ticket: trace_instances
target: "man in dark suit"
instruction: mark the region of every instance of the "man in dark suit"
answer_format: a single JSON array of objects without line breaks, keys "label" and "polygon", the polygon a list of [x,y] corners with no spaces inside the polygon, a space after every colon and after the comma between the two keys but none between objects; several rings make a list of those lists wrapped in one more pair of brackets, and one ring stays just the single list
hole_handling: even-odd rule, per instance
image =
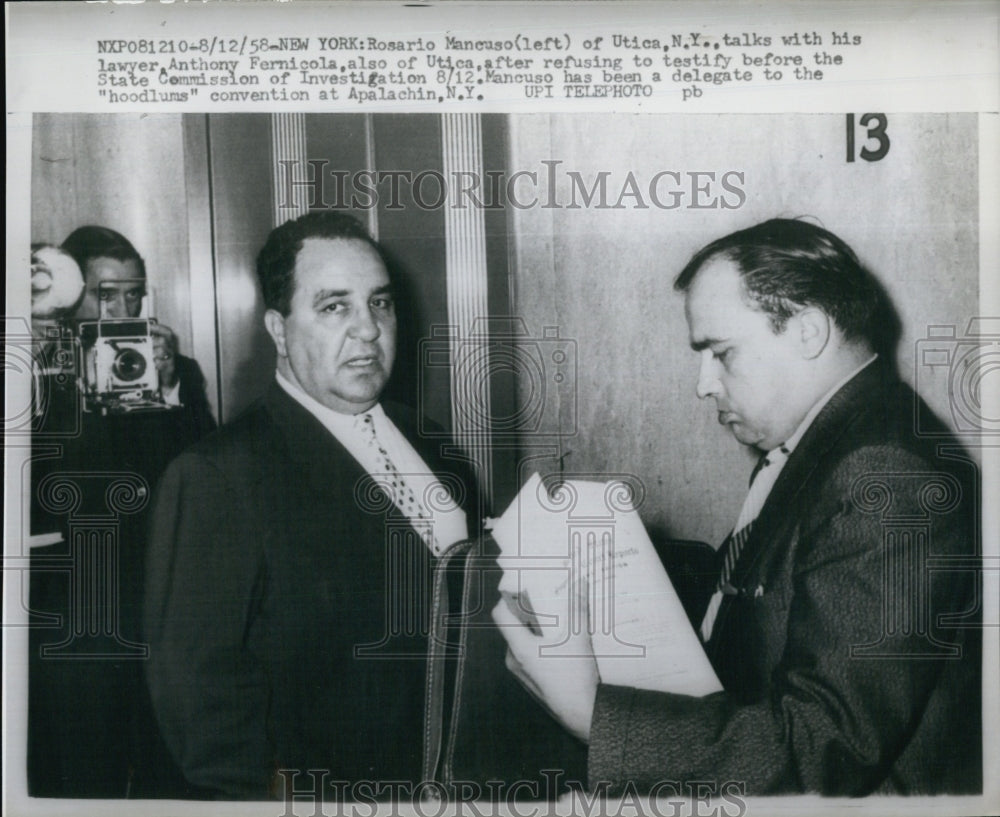
[{"label": "man in dark suit", "polygon": [[[465,537],[474,519],[464,511],[465,485],[418,436],[416,418],[404,408],[379,402],[395,357],[396,317],[392,284],[378,246],[352,217],[319,211],[274,229],[258,257],[267,329],[277,349],[276,383],[243,415],[177,459],[167,470],[157,494],[147,568],[144,633],[151,647],[146,676],[164,738],[187,780],[207,797],[260,798],[282,794],[282,787],[328,789],[332,780],[351,783],[338,797],[382,798],[377,781],[420,782],[431,566],[445,547]],[[292,776],[314,770],[304,783]]]},{"label": "man in dark suit", "polygon": [[[30,593],[32,608],[50,619],[31,629],[28,723],[28,788],[33,797],[115,797],[156,795],[174,790],[176,781],[159,739],[142,676],[139,625],[149,503],[147,494],[172,458],[215,427],[198,362],[178,354],[176,335],[163,324],[152,324],[153,344],[161,396],[170,409],[129,412],[87,410],[75,376],[67,376],[69,348],[61,341],[63,328],[86,320],[135,318],[141,315],[146,291],[146,265],[134,246],[123,235],[102,226],[84,226],[72,231],[61,248],[35,247],[32,255],[33,331],[40,333],[31,475],[31,532],[50,541],[33,547]],[[109,488],[121,477],[137,488],[133,507],[116,506],[118,494]],[[82,521],[107,525],[103,535],[76,540]],[[78,497],[74,503],[58,502],[61,495]],[[89,564],[103,564],[99,572],[88,571]]]},{"label": "man in dark suit", "polygon": [[977,792],[982,787],[975,466],[913,392],[894,377],[879,339],[882,315],[880,289],[846,244],[829,232],[805,222],[779,218],[719,239],[696,254],[674,284],[684,294],[691,346],[701,357],[697,396],[714,399],[719,421],[741,442],[763,454],[738,521],[720,551],[714,591],[692,618],[725,691],[700,698],[600,684],[586,635],[578,639],[580,659],[540,660],[539,642],[502,602],[493,613],[511,646],[508,664],[571,732],[589,744],[589,783],[597,790],[673,794],[684,780],[714,784],[714,793],[740,791],[751,794],[814,792],[829,794]]}]

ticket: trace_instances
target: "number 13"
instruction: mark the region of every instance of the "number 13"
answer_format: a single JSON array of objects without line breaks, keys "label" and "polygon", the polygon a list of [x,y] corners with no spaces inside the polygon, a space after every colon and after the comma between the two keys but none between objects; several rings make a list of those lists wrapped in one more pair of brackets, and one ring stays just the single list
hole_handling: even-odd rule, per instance
[{"label": "number 13", "polygon": [[[863,145],[860,150],[860,157],[869,162],[879,161],[887,155],[890,147],[890,140],[886,132],[888,122],[885,113],[866,113],[861,116],[859,123],[860,127],[866,129],[866,140],[876,140],[878,147],[873,150]],[[854,113],[849,113],[846,117],[847,152],[846,161],[850,163],[855,161],[855,132]]]}]

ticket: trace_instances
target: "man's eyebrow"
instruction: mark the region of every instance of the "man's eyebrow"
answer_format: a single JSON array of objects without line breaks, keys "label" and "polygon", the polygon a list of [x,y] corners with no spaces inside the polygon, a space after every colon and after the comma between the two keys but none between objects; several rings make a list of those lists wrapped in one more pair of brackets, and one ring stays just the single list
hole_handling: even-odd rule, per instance
[{"label": "man's eyebrow", "polygon": [[[313,302],[313,306],[318,305],[325,300],[333,298],[342,298],[347,297],[353,294],[351,290],[342,289],[334,290],[326,289],[328,290],[320,290],[314,295]],[[370,292],[368,297],[386,294],[391,294],[393,289],[391,284],[386,284],[375,289]]]},{"label": "man's eyebrow", "polygon": [[318,290],[313,297],[313,304],[316,305],[325,300],[331,298],[337,298],[346,297],[351,294],[349,290]]},{"label": "man's eyebrow", "polygon": [[98,293],[106,292],[110,294],[131,293],[144,290],[145,288],[143,284],[120,283],[100,283],[97,288]]}]

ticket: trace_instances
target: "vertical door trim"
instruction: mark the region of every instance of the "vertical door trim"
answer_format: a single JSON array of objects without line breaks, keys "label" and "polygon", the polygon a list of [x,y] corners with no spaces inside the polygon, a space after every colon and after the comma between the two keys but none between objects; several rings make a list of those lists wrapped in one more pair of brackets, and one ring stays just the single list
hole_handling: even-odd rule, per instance
[{"label": "vertical door trim", "polygon": [[284,201],[286,175],[290,174],[294,177],[308,169],[307,160],[305,113],[277,113],[271,115],[272,153],[272,223],[275,228],[287,221],[308,213],[309,209],[307,188],[300,185],[293,185],[291,193],[291,201]]},{"label": "vertical door trim", "polygon": [[[453,438],[475,465],[483,494],[490,501],[493,493],[489,339],[487,330],[488,306],[488,286],[485,223],[483,210],[469,202],[448,198],[445,208],[446,275],[450,344],[451,382],[450,389]],[[479,179],[483,179],[483,155],[481,121],[478,114],[443,114],[442,119],[442,144],[444,177],[451,190],[470,174]]]},{"label": "vertical door trim", "polygon": [[207,399],[216,418],[222,423],[222,403],[220,355],[217,333],[217,285],[214,246],[208,114],[185,114],[182,118],[186,201],[187,206],[188,262],[192,346],[191,354],[198,363],[205,378]]}]

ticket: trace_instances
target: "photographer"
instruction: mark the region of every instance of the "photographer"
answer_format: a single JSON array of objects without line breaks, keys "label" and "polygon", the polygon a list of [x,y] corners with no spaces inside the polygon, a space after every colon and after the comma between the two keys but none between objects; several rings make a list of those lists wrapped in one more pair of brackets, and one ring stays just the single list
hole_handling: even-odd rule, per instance
[{"label": "photographer", "polygon": [[[60,248],[39,246],[32,253],[32,330],[38,339],[35,385],[36,420],[33,424],[32,496],[31,607],[43,623],[30,631],[28,760],[29,794],[42,797],[149,797],[185,793],[161,742],[141,677],[144,647],[139,627],[149,494],[169,461],[215,427],[198,363],[178,353],[176,336],[170,328],[145,319],[146,265],[127,238],[105,227],[88,226],[75,229]],[[133,400],[105,391],[108,363],[98,363],[98,352],[117,348],[118,341],[125,341],[114,362],[143,375],[142,397]],[[106,335],[107,326],[133,318],[140,329]],[[80,343],[82,355],[59,353],[65,351]]]},{"label": "photographer", "polygon": [[[73,230],[61,247],[76,261],[84,275],[85,283],[83,295],[72,318],[77,322],[89,320],[135,318],[140,316],[146,292],[146,273],[144,261],[129,240],[119,233],[106,227],[90,225]],[[151,323],[161,398],[166,405],[183,406],[188,413],[190,430],[195,440],[216,427],[207,401],[204,378],[196,361],[179,354],[176,335],[171,328],[158,323]]]}]

